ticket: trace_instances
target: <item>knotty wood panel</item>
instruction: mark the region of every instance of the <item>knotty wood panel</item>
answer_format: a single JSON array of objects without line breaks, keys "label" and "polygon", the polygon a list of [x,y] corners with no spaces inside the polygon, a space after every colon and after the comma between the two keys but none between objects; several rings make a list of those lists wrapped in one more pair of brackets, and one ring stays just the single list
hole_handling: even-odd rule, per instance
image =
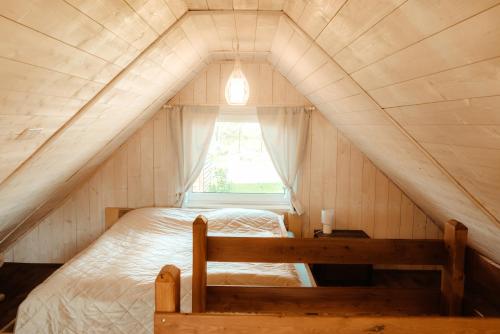
[{"label": "knotty wood panel", "polygon": [[[10,250],[7,260],[31,262],[57,262],[66,261],[97,237],[104,229],[104,207],[117,207],[168,206],[175,202],[174,176],[169,166],[173,158],[172,145],[169,145],[166,124],[167,108],[158,112],[105,162],[100,166],[98,171],[65,199],[59,199],[62,204]],[[312,115],[310,138],[299,178],[299,195],[306,211],[302,218],[303,236],[312,237],[314,229],[321,229],[320,213],[322,208],[333,208],[337,211],[335,228],[356,228],[364,230],[371,237],[385,238],[388,219],[377,219],[375,208],[388,210],[388,188],[390,183],[394,191],[404,198],[404,194],[364,155],[318,112],[314,111]],[[245,69],[255,71],[250,75],[260,78],[253,83],[258,86],[257,101],[259,105],[294,105],[306,103],[304,97],[297,92],[283,76],[268,64],[251,62],[243,64]],[[220,97],[219,90],[222,85],[221,70],[227,63],[219,62],[211,64],[182,89],[170,102],[177,103],[183,98],[185,103],[215,105],[226,102]],[[46,230],[49,223],[54,233],[54,247],[63,251],[48,252],[44,250],[51,245],[40,242],[40,230]],[[403,224],[394,215],[397,226],[405,226],[396,237],[411,239],[414,235],[403,231],[413,231],[413,220]],[[408,199],[406,205],[409,209],[401,209],[401,220],[407,219],[403,212],[420,210]],[[341,165],[348,169],[352,166],[356,172],[344,179]],[[377,173],[386,180],[386,186],[381,188],[376,182]],[[425,225],[427,221],[424,214],[424,228],[420,230],[426,238]],[[340,221],[345,216],[345,225]],[[63,219],[59,220],[61,210]]]}]

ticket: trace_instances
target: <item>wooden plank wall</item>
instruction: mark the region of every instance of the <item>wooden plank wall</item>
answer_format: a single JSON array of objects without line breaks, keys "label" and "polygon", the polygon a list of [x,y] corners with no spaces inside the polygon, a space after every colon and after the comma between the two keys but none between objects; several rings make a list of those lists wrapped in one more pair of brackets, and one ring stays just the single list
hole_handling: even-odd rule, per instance
[{"label": "wooden plank wall", "polygon": [[[76,190],[54,211],[6,253],[6,260],[18,262],[65,262],[96,239],[104,230],[104,208],[108,206],[132,207],[155,206],[168,206],[175,201],[169,166],[170,151],[167,138],[166,119],[167,109],[162,109],[139,130],[106,161],[93,176]],[[313,111],[309,144],[299,181],[299,194],[306,211],[303,217],[303,234],[310,237],[315,229],[320,228],[320,212],[322,208],[336,208],[335,228],[362,229],[374,238],[442,238],[441,230],[385,175],[319,112]],[[250,104],[259,105],[294,105],[308,103],[306,99],[295,90],[287,80],[267,63],[250,62],[242,64],[249,79],[251,93]],[[225,104],[222,91],[232,64],[225,62],[211,64],[172,99],[171,103],[194,104]]]}]

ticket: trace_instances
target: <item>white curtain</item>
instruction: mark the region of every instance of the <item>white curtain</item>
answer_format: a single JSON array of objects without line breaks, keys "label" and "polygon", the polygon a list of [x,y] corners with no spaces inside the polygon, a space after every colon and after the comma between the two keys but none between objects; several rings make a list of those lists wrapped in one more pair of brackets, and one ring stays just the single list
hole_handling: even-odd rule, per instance
[{"label": "white curtain", "polygon": [[302,207],[300,202],[296,196],[295,187],[298,172],[306,150],[310,118],[310,112],[303,107],[258,107],[257,112],[264,142],[276,169],[286,189],[286,194],[289,198],[292,210],[295,210],[299,215],[303,213]]},{"label": "white curtain", "polygon": [[215,125],[218,114],[218,107],[192,106],[174,106],[167,114],[167,120],[171,137],[171,141],[175,148],[175,155],[177,162],[177,166],[173,163],[172,167],[177,167],[177,175],[178,177],[176,188],[176,199],[175,206],[180,207],[183,205],[186,194],[199,175],[204,165],[209,148]]}]

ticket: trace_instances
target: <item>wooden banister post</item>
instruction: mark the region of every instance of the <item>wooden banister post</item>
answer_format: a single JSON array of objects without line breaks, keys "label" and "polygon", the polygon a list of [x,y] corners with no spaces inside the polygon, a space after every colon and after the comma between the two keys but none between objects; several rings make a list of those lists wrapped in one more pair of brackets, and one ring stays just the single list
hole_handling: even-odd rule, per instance
[{"label": "wooden banister post", "polygon": [[443,315],[456,316],[462,315],[462,303],[464,292],[464,272],[465,252],[467,240],[467,227],[455,220],[451,220],[445,224],[444,233],[444,241],[448,255],[448,261],[443,267],[441,278],[441,291],[442,295],[441,302],[441,307]]},{"label": "wooden banister post", "polygon": [[195,220],[193,224],[193,263],[192,286],[192,312],[197,313],[204,312],[206,304],[207,267],[207,219],[203,216],[199,215]]},{"label": "wooden banister post", "polygon": [[169,313],[180,312],[180,271],[175,265],[167,265],[162,268],[155,281],[155,312],[167,312]]}]

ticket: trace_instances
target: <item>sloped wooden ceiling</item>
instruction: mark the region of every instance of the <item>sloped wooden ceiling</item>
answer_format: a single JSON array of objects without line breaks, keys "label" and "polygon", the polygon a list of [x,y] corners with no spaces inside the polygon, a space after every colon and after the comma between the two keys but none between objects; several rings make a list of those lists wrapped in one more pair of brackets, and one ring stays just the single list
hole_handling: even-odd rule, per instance
[{"label": "sloped wooden ceiling", "polygon": [[500,130],[499,126],[500,10],[499,1],[345,0],[334,1],[212,0],[188,1],[173,0],[59,1],[11,1],[0,3],[0,48],[1,96],[0,127],[7,130],[1,132],[0,197],[1,250],[50,210],[54,203],[97,165],[136,127],[180,88],[213,57],[231,58],[237,38],[242,57],[265,57],[409,195],[439,223],[454,217],[469,226],[470,244],[495,260],[500,261]]}]

